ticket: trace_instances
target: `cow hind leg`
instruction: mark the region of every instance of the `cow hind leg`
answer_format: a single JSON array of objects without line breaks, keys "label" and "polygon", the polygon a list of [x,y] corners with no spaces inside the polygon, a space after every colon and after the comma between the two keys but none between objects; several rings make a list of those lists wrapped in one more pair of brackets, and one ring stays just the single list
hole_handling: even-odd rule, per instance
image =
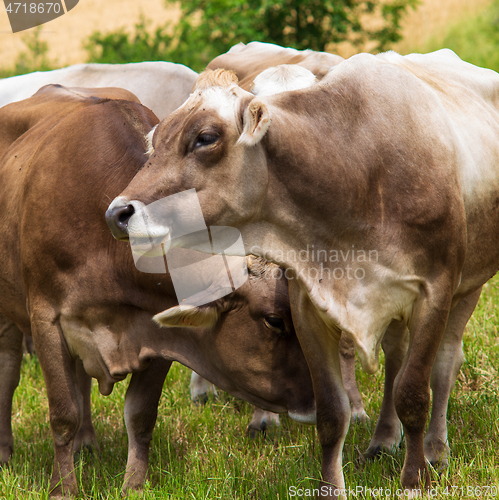
[{"label": "cow hind leg", "polygon": [[128,436],[128,458],[123,487],[123,494],[130,490],[141,490],[146,477],[149,457],[149,447],[157,416],[158,405],[161,395],[164,382],[172,362],[159,358],[153,360],[145,370],[133,374],[127,392],[125,400],[125,420]]},{"label": "cow hind leg", "polygon": [[393,389],[396,377],[399,372],[406,354],[409,340],[409,333],[404,323],[393,321],[389,326],[382,342],[382,347],[385,354],[385,380],[383,400],[375,431],[365,454],[366,458],[371,459],[382,453],[391,453],[398,447],[402,439],[402,425],[397,415],[394,404],[393,393]]},{"label": "cow hind leg", "polygon": [[448,400],[464,358],[462,347],[462,341],[464,330],[476,306],[481,292],[481,288],[472,294],[460,300],[451,312],[444,335],[438,351],[431,375],[431,387],[433,395],[432,410],[430,424],[424,440],[424,447],[426,459],[435,467],[439,468],[447,466],[450,452],[447,442],[447,414]]},{"label": "cow hind leg", "polygon": [[191,399],[194,403],[204,405],[208,400],[210,394],[212,394],[214,398],[218,397],[217,389],[216,389],[215,385],[205,379],[193,371],[191,375],[190,388],[190,393]]},{"label": "cow hind leg", "polygon": [[410,342],[407,356],[405,362],[395,383],[394,396],[395,407],[399,418],[403,425],[406,445],[405,458],[401,476],[402,488],[412,490],[419,490],[423,487],[429,487],[431,482],[424,453],[424,431],[430,407],[430,380],[432,368],[439,346],[444,334],[451,304],[451,293],[445,294],[445,290],[454,289],[447,283],[440,283],[433,287],[428,284],[424,294],[415,306],[409,329],[410,333]]},{"label": "cow hind leg", "polygon": [[12,399],[19,382],[21,365],[23,350],[22,344],[23,340],[23,334],[14,323],[0,315],[0,368],[1,372],[0,395],[0,465],[5,464],[8,462],[13,452],[13,439],[11,423],[12,411]]}]

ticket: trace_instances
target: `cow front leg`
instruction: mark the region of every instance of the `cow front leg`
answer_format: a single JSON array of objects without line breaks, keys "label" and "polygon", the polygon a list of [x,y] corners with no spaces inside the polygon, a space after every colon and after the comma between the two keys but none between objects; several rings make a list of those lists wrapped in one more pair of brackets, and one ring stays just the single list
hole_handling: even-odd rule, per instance
[{"label": "cow front leg", "polygon": [[[302,291],[297,280],[289,280],[289,292],[292,315],[294,326],[310,370],[313,385],[316,404],[316,414],[317,430],[322,450],[322,480],[320,486],[321,498],[334,499],[345,498],[344,490],[345,486],[342,468],[342,454],[344,441],[349,427],[351,412],[349,399],[343,387],[339,353],[340,331],[330,329],[318,315],[306,292]],[[300,421],[300,417],[289,415]]]},{"label": "cow front leg", "polygon": [[128,459],[123,488],[124,495],[128,490],[142,490],[147,473],[149,454],[149,447],[156,421],[158,405],[162,392],[163,384],[172,362],[159,358],[151,361],[150,365],[144,371],[133,373],[126,395],[124,412],[128,438]]},{"label": "cow front leg", "polygon": [[401,476],[401,481],[403,488],[417,492],[425,487],[429,488],[431,482],[425,458],[423,441],[425,425],[428,417],[430,401],[430,376],[437,352],[444,334],[451,304],[451,293],[444,295],[440,290],[454,289],[447,283],[440,283],[433,287],[428,284],[424,294],[415,305],[409,328],[410,334],[410,341],[407,357],[395,382],[394,401],[397,414],[404,428],[406,447],[405,458]]},{"label": "cow front leg", "polygon": [[383,399],[381,408],[375,430],[365,455],[366,458],[371,459],[383,452],[390,453],[399,445],[402,439],[402,426],[395,409],[393,394],[394,383],[402,365],[407,352],[409,340],[409,333],[404,323],[397,321],[393,321],[389,326],[382,341],[382,347],[385,354],[385,379]]},{"label": "cow front leg", "polygon": [[83,364],[79,358],[76,362],[76,370],[78,383],[83,400],[83,407],[82,424],[78,432],[75,437],[74,446],[75,451],[78,452],[85,448],[98,453],[100,451],[94,427],[92,422],[91,411],[91,394],[92,378],[84,371]]},{"label": "cow front leg", "polygon": [[50,497],[57,499],[68,498],[77,493],[77,486],[74,468],[74,439],[81,425],[83,410],[83,399],[78,384],[76,373],[76,363],[70,354],[60,326],[56,319],[56,313],[50,314],[49,306],[45,304],[36,305],[31,301],[31,321],[34,344],[41,366],[46,386],[49,405],[50,424],[54,443],[54,467],[50,483]]},{"label": "cow front leg", "polygon": [[431,374],[431,386],[433,397],[431,417],[429,427],[424,440],[425,457],[434,466],[444,467],[448,465],[450,451],[447,441],[447,416],[448,400],[464,358],[462,347],[462,341],[464,330],[475,308],[481,293],[481,288],[472,294],[460,300],[451,312],[444,335]]},{"label": "cow front leg", "polygon": [[5,464],[9,461],[13,452],[13,439],[11,422],[12,414],[12,401],[15,390],[19,383],[21,366],[23,351],[22,345],[23,341],[23,335],[16,325],[2,315],[0,315],[0,368],[1,372],[0,393],[0,465]]}]

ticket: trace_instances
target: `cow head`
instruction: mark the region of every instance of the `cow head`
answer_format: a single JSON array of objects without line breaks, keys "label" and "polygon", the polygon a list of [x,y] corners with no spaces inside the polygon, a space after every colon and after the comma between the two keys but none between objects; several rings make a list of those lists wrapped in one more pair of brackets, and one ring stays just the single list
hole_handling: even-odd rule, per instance
[{"label": "cow head", "polygon": [[[152,137],[150,159],[121,195],[112,202],[105,214],[113,235],[120,240],[128,240],[130,223],[137,230],[144,218],[135,217],[139,211],[146,216],[148,229],[144,231],[144,237],[154,233],[154,239],[170,232],[171,219],[179,219],[179,214],[163,212],[160,220],[154,216],[147,217],[145,206],[179,192],[195,189],[207,225],[235,226],[243,221],[251,220],[261,207],[265,197],[268,179],[265,153],[261,143],[269,127],[271,118],[267,106],[259,99],[237,86],[237,80],[231,72],[219,70],[206,73],[201,76],[193,93],[184,105],[157,126]],[[244,190],[235,198],[234,194],[236,186],[244,186]],[[182,212],[188,216],[188,208]]]},{"label": "cow head", "polygon": [[288,411],[291,416],[301,421],[313,421],[315,408],[312,384],[307,364],[294,329],[290,311],[287,280],[284,276],[283,269],[260,258],[249,257],[249,279],[243,286],[233,293],[206,305],[197,306],[179,305],[157,314],[153,319],[163,327],[183,327],[183,331],[165,330],[165,335],[190,340],[188,365],[201,375],[231,393],[268,410],[278,412]]}]

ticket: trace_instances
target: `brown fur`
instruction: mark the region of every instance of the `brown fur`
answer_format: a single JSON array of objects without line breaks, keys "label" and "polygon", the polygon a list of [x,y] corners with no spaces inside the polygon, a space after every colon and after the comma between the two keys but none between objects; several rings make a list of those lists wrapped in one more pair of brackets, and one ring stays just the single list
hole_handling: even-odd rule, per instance
[{"label": "brown fur", "polygon": [[[149,443],[156,416],[155,411],[165,376],[173,359],[190,367],[225,390],[235,392],[252,402],[269,410],[284,411],[288,406],[309,409],[313,407],[313,393],[308,368],[292,326],[285,280],[249,280],[231,297],[223,298],[233,303],[213,329],[160,330],[151,320],[152,316],[177,303],[170,275],[141,273],[135,268],[128,245],[113,239],[106,225],[105,212],[110,200],[124,188],[147,160],[145,136],[158,121],[151,111],[135,102],[114,99],[103,90],[99,98],[54,86],[25,101],[0,108],[0,122],[9,132],[0,143],[0,194],[1,228],[0,255],[3,263],[0,269],[0,312],[23,331],[32,334],[46,383],[55,449],[55,461],[51,483],[52,497],[76,492],[73,449],[84,414],[83,400],[79,395],[78,358],[82,360],[85,372],[97,378],[102,394],[110,393],[115,383],[133,372],[125,403],[130,452],[123,489],[140,489],[146,475]],[[22,335],[12,328],[12,335],[0,336],[0,354],[3,380],[9,380],[5,393],[0,391],[0,417],[11,418],[4,410],[16,381],[22,350]],[[264,319],[267,314],[279,314],[285,323],[285,335],[269,335]],[[10,440],[0,441],[2,460],[6,460],[11,451]],[[14,356],[1,357],[4,345]],[[256,375],[248,377],[248,364]],[[291,396],[282,397],[288,387]],[[7,424],[1,426],[9,435]]]}]

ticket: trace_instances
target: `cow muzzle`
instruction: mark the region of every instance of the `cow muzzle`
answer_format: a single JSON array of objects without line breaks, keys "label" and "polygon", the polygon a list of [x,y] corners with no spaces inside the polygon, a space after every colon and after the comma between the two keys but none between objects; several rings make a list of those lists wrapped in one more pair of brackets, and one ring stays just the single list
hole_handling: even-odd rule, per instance
[{"label": "cow muzzle", "polygon": [[117,197],[108,208],[105,215],[107,224],[114,238],[120,241],[128,241],[129,237],[128,226],[129,221],[136,211],[136,209],[133,203],[128,203],[123,197]]}]

